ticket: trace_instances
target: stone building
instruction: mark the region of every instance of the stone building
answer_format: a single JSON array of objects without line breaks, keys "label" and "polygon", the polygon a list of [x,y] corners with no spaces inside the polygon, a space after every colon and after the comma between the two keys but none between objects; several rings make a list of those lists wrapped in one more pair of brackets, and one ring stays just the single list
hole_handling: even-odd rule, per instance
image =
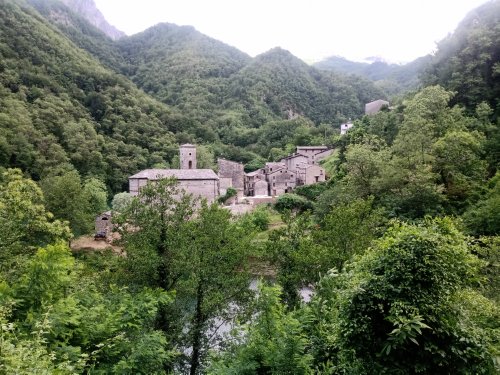
[{"label": "stone building", "polygon": [[[244,181],[244,189],[245,195],[250,196],[262,195],[265,185],[263,181],[267,182],[267,195],[274,197],[289,192],[298,185],[307,185],[325,181],[326,177],[325,170],[317,164],[329,155],[334,151],[326,146],[298,146],[295,153],[284,158],[277,162],[266,163],[264,167],[256,171],[245,174]],[[259,182],[259,190],[257,193],[257,182]]]},{"label": "stone building", "polygon": [[306,165],[308,162],[308,157],[304,155],[295,153],[286,157],[281,160],[285,165],[287,169],[292,170],[296,170],[298,165],[305,163]]},{"label": "stone building", "polygon": [[325,174],[325,170],[321,167],[317,165],[309,164],[303,164],[298,166],[297,171],[297,175],[298,185],[309,185],[320,182],[324,182],[326,178]]},{"label": "stone building", "polygon": [[[331,154],[331,150],[326,146],[297,146],[296,150],[296,154],[305,155],[308,159],[308,164],[315,164],[320,160],[325,157],[329,155],[325,153],[329,151]],[[320,156],[318,155],[323,155],[322,157],[318,158]]]},{"label": "stone building", "polygon": [[97,216],[95,220],[95,234],[97,235],[101,235],[103,239],[104,238],[109,239],[112,234],[113,227],[112,220],[112,215],[111,211],[107,211]]},{"label": "stone building", "polygon": [[269,186],[269,191],[268,195],[273,196],[278,196],[291,191],[295,187],[297,183],[297,177],[296,172],[289,170],[284,166],[281,168],[274,168],[274,170],[266,173],[266,179]]},{"label": "stone building", "polygon": [[220,194],[224,195],[229,187],[235,188],[238,193],[238,197],[242,197],[244,193],[244,176],[245,176],[243,164],[221,158],[217,159],[218,169],[218,173],[220,184]]},{"label": "stone building", "polygon": [[365,104],[365,115],[369,115],[374,114],[378,112],[385,106],[389,106],[389,102],[384,100],[379,99],[369,103]]},{"label": "stone building", "polygon": [[[267,183],[265,179],[264,169],[259,169],[249,173],[244,174],[244,195],[249,196],[268,195],[268,190]],[[259,184],[259,188],[257,192],[256,182],[263,181],[265,182],[265,191],[263,194],[263,183]]]},{"label": "stone building", "polygon": [[177,179],[180,187],[187,193],[197,197],[206,198],[209,203],[215,201],[219,195],[219,178],[212,169],[147,169],[129,177],[129,191],[131,195],[137,195],[141,187],[146,185],[148,181],[153,181],[164,178],[173,177]]},{"label": "stone building", "polygon": [[190,144],[184,144],[182,145],[181,145],[179,150],[180,154],[180,169],[197,169],[196,148],[194,145]]}]

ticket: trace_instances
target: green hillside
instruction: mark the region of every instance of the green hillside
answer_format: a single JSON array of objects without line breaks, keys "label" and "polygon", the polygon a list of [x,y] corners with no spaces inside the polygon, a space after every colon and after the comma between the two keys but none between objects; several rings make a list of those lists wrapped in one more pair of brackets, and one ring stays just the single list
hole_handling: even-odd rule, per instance
[{"label": "green hillside", "polygon": [[109,188],[115,191],[122,189],[129,174],[153,164],[169,160],[176,152],[176,139],[169,129],[178,128],[183,116],[147,96],[126,79],[104,67],[92,56],[76,46],[32,9],[7,0],[0,9],[0,102],[0,165],[4,167],[18,167],[37,179],[74,167],[84,176],[89,175],[100,177],[105,180]]},{"label": "green hillside", "polygon": [[439,84],[457,93],[452,102],[465,106],[472,113],[478,104],[485,100],[493,108],[495,117],[500,116],[500,48],[498,42],[500,38],[500,1],[490,1],[470,12],[459,25],[455,32],[438,44],[438,50],[433,58],[431,67],[426,71],[425,84]]},{"label": "green hillside", "polygon": [[411,62],[402,65],[396,64],[391,64],[381,61],[376,61],[372,63],[357,62],[351,61],[339,56],[332,56],[314,64],[315,67],[322,70],[327,70],[347,74],[352,74],[361,76],[375,82],[375,86],[387,93],[389,95],[399,94],[409,90],[416,89],[420,84],[420,76],[430,62],[431,56],[426,56],[420,57]]}]

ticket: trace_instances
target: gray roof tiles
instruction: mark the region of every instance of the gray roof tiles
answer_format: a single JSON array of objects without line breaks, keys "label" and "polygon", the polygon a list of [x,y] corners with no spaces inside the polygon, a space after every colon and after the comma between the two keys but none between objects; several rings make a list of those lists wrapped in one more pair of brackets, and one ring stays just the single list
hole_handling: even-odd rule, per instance
[{"label": "gray roof tiles", "polygon": [[212,169],[147,169],[139,172],[134,175],[129,177],[131,179],[141,179],[156,180],[162,178],[174,177],[180,180],[218,180],[219,178]]}]

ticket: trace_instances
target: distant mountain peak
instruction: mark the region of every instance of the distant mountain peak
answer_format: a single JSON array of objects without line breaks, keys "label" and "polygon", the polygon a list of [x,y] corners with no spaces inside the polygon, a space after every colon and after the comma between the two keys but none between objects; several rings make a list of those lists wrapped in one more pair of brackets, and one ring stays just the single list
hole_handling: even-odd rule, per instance
[{"label": "distant mountain peak", "polygon": [[87,20],[91,24],[99,29],[113,40],[116,40],[126,35],[125,33],[119,30],[114,26],[108,23],[104,16],[97,7],[94,0],[61,0],[62,4],[63,3],[76,13],[80,15]]}]

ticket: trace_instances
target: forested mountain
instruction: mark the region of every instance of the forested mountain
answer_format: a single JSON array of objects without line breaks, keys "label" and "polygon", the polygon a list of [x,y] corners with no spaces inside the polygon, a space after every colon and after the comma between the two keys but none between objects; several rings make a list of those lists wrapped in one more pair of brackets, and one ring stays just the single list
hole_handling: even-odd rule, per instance
[{"label": "forested mountain", "polygon": [[106,34],[109,37],[114,40],[118,39],[125,36],[125,33],[119,30],[115,27],[107,22],[103,15],[96,6],[95,2],[92,0],[60,0],[76,13],[84,17],[88,22],[96,27]]},{"label": "forested mountain", "polygon": [[[161,24],[133,36],[114,41],[69,7],[56,0],[27,0],[34,10],[22,2],[6,1],[2,11],[2,44],[3,84],[5,95],[20,102],[28,113],[22,126],[38,126],[40,134],[51,137],[51,142],[62,152],[42,157],[57,160],[49,163],[61,166],[61,159],[76,167],[82,176],[92,175],[105,176],[108,187],[115,192],[126,183],[126,175],[146,166],[170,164],[175,154],[173,145],[179,142],[190,142],[210,145],[209,154],[221,155],[243,162],[260,161],[286,154],[298,142],[318,142],[317,134],[331,135],[341,121],[361,115],[365,102],[385,96],[368,81],[320,71],[307,65],[286,51],[275,49],[253,59],[235,48],[201,34],[192,27]],[[94,158],[76,156],[77,152],[69,148],[77,142],[65,138],[68,125],[83,118],[87,119],[89,130],[100,140],[99,147],[90,147],[98,156]],[[3,166],[19,166],[36,179],[57,171],[36,166],[12,146],[15,142],[9,138]],[[69,109],[51,119],[57,126],[42,120],[37,111],[41,103],[51,100],[64,100]],[[38,152],[42,152],[35,137],[26,142]],[[268,135],[271,128],[277,128],[275,141],[270,143]],[[71,136],[86,137],[78,130],[74,130]],[[131,160],[132,151],[141,156]],[[26,98],[18,93],[25,91],[30,93]],[[293,135],[299,126],[300,136]],[[36,156],[37,164],[43,158]],[[136,84],[144,93],[136,89]]]},{"label": "forested mountain", "polygon": [[105,68],[89,54],[78,48],[33,10],[5,0],[0,10],[0,64],[1,158],[3,167],[19,167],[37,180],[73,166],[84,176],[89,175],[103,178],[112,190],[119,190],[126,182],[126,177],[139,169],[171,158],[175,153],[176,140],[171,130],[182,116],[144,94],[125,78]]},{"label": "forested mountain", "polygon": [[419,77],[429,63],[431,56],[427,55],[405,64],[391,64],[381,61],[376,61],[371,63],[351,61],[339,56],[332,56],[314,64],[318,69],[335,71],[341,73],[358,75],[369,79],[374,82],[377,87],[383,90],[389,95],[396,94],[419,87],[420,82]]},{"label": "forested mountain", "polygon": [[452,102],[465,106],[469,112],[474,112],[477,105],[484,101],[493,108],[495,117],[500,116],[500,47],[498,43],[500,39],[500,3],[496,1],[490,1],[470,12],[459,25],[455,32],[438,44],[438,50],[432,60],[432,64],[426,72],[424,83],[429,84],[439,84],[446,88],[458,92]]}]

